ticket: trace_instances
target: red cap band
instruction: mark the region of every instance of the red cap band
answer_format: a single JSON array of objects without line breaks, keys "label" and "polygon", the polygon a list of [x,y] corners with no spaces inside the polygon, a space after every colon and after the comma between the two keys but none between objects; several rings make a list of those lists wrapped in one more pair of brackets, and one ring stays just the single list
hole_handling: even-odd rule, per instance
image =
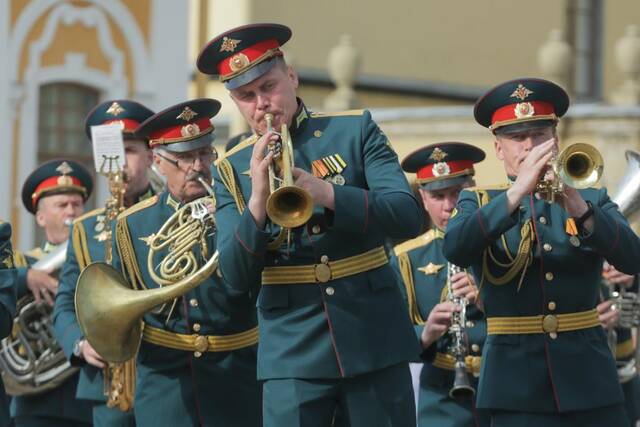
[{"label": "red cap band", "polygon": [[555,112],[553,104],[541,101],[528,101],[530,102],[525,102],[510,104],[497,109],[492,116],[491,123],[494,128],[496,123],[507,122],[514,122],[520,120],[529,120],[534,119],[538,116],[545,116],[540,118],[546,118],[555,114]]},{"label": "red cap band", "polygon": [[123,131],[133,132],[140,124],[139,122],[134,120],[128,119],[112,119],[114,120],[109,120],[103,123],[104,125],[109,124],[122,123],[123,125]]},{"label": "red cap band", "polygon": [[185,138],[193,138],[209,130],[213,127],[209,118],[205,117],[182,125],[164,128],[150,134],[150,141],[162,139],[175,140]]},{"label": "red cap band", "polygon": [[238,52],[231,56],[226,58],[219,63],[218,66],[219,75],[223,78],[228,75],[236,73],[248,67],[270,50],[278,49],[280,46],[276,39],[268,39],[255,44]]},{"label": "red cap band", "polygon": [[86,194],[86,189],[77,177],[66,175],[60,176],[52,176],[42,181],[36,188],[32,195],[32,201],[34,209],[40,197],[45,192],[60,188],[61,189],[67,188],[72,189],[78,189]]},{"label": "red cap band", "polygon": [[473,161],[467,160],[459,160],[461,161],[440,162],[427,165],[417,171],[417,179],[445,178],[450,175],[469,169],[473,170]]}]

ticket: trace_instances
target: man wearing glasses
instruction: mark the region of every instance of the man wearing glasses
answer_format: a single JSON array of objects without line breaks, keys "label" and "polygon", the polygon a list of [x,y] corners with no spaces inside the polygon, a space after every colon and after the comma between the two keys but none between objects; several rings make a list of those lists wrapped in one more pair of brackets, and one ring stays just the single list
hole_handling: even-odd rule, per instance
[{"label": "man wearing glasses", "polygon": [[[218,273],[214,273],[198,286],[181,297],[155,308],[144,315],[144,331],[137,361],[137,377],[134,411],[137,426],[261,426],[261,394],[256,378],[256,347],[258,336],[254,294],[229,290]],[[220,110],[220,103],[212,99],[198,99],[173,106],[147,119],[135,132],[138,137],[148,140],[153,152],[153,160],[158,170],[166,179],[166,191],[130,208],[119,215],[115,229],[112,266],[122,271],[130,287],[141,291],[170,285],[188,276],[193,272],[177,272],[159,267],[161,261],[175,252],[186,237],[170,227],[160,232],[161,227],[185,204],[208,195],[204,182],[211,182],[211,167],[216,155],[212,147],[214,128],[210,120]],[[202,266],[216,250],[215,234],[208,230],[188,252],[195,256],[197,268]],[[166,243],[154,256],[150,247]],[[181,260],[173,264],[178,270],[186,265]],[[215,204],[206,203],[211,210]]]}]

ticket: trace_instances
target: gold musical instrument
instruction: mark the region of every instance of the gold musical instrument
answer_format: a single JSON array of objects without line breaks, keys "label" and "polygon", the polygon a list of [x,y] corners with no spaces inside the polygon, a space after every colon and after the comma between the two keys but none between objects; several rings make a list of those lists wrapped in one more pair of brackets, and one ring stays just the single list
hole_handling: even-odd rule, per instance
[{"label": "gold musical instrument", "polygon": [[[0,366],[2,373],[2,379],[7,393],[12,396],[35,395],[49,391],[63,384],[67,379],[78,371],[78,367],[72,367],[56,340],[54,335],[52,317],[52,307],[44,303],[36,304],[34,296],[30,293],[17,301],[17,313],[11,334],[0,342]],[[65,261],[68,242],[65,242],[28,268],[43,271],[58,271]],[[71,226],[71,220],[67,220],[66,225]]]},{"label": "gold musical instrument", "polygon": [[452,288],[452,277],[463,270],[455,264],[447,263],[447,300],[452,302],[461,308],[461,311],[452,313],[452,320],[448,332],[451,342],[447,351],[455,358],[454,367],[454,380],[452,388],[450,389],[449,396],[454,399],[474,395],[475,391],[471,385],[469,380],[465,358],[468,354],[467,336],[466,329],[466,310],[468,302],[465,297],[460,297],[455,295]]},{"label": "gold musical instrument", "polygon": [[[103,370],[103,391],[107,399],[106,405],[111,408],[116,408],[123,412],[131,410],[134,404],[136,373],[136,362],[135,357],[121,363],[108,363]],[[105,253],[105,262],[110,265],[112,261],[112,236],[111,223],[124,208],[124,196],[126,189],[125,178],[117,159],[105,156],[99,172],[106,176],[108,181],[111,195],[105,204],[105,226],[98,238],[104,243]]]},{"label": "gold musical instrument", "polygon": [[[269,166],[270,195],[267,200],[266,210],[269,218],[274,223],[288,229],[299,227],[307,222],[312,215],[313,207],[313,200],[308,192],[294,184],[292,172],[294,168],[294,156],[292,142],[286,124],[282,124],[279,142],[269,145],[269,150],[274,153],[273,160]],[[266,114],[267,132],[273,132],[272,124],[273,114]]]},{"label": "gold musical instrument", "polygon": [[543,175],[537,185],[535,191],[541,195],[543,199],[551,203],[555,202],[558,195],[563,194],[564,189],[564,185],[577,189],[582,189],[590,187],[594,185],[598,182],[602,175],[604,164],[602,157],[598,150],[589,144],[577,143],[567,147],[558,154],[552,158],[549,167],[553,172],[554,178],[551,180],[545,180]]},{"label": "gold musical instrument", "polygon": [[[151,258],[158,248],[165,248],[162,241],[170,241],[165,265],[174,273],[172,282],[155,289],[134,290],[130,288],[121,273],[106,263],[92,263],[83,270],[78,280],[75,298],[75,305],[78,322],[87,340],[98,353],[108,362],[122,362],[134,357],[139,347],[142,334],[142,317],[146,312],[177,298],[196,287],[209,277],[216,270],[218,263],[218,251],[214,253],[205,264],[198,268],[198,263],[189,261],[189,269],[171,270],[171,266],[193,256],[196,245],[200,244],[200,252],[204,258],[207,250],[203,244],[207,236],[215,231],[215,223],[210,209],[213,197],[207,196],[195,200],[184,205],[167,220],[159,232],[147,238]],[[207,183],[200,179],[207,190],[211,190]]]}]

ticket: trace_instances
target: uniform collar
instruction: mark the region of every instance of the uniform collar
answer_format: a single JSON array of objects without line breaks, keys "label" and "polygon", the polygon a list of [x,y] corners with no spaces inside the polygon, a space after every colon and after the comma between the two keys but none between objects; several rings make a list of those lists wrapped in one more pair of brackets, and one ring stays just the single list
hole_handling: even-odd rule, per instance
[{"label": "uniform collar", "polygon": [[60,246],[61,245],[56,245],[51,243],[47,241],[44,245],[42,249],[45,254],[52,252]]},{"label": "uniform collar", "polygon": [[298,109],[294,115],[292,123],[290,128],[291,132],[298,132],[302,129],[309,117],[308,111],[304,103],[300,98],[296,98],[298,103]]},{"label": "uniform collar", "polygon": [[435,238],[444,238],[445,234],[446,233],[442,230],[436,227],[433,227],[432,229]]},{"label": "uniform collar", "polygon": [[181,202],[180,202],[174,198],[173,197],[168,191],[167,193],[166,204],[176,211],[180,208]]}]

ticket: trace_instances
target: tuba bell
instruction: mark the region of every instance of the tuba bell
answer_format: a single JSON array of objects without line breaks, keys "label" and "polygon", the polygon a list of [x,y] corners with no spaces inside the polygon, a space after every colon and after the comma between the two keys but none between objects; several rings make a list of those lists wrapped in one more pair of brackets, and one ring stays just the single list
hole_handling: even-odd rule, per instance
[{"label": "tuba bell", "polygon": [[[36,304],[34,297],[29,293],[17,302],[17,313],[11,334],[0,342],[0,367],[2,371],[2,379],[7,393],[14,396],[33,395],[44,393],[61,385],[71,376],[77,372],[79,368],[72,367],[57,342],[54,335],[52,318],[52,308],[46,304]],[[67,241],[34,264],[29,268],[44,271],[55,271],[60,269],[66,259]],[[71,225],[69,219],[67,225]]]},{"label": "tuba bell", "polygon": [[[295,185],[292,174],[294,166],[294,158],[292,142],[286,124],[283,123],[280,134],[279,147],[269,146],[269,150],[274,152],[274,156],[269,168],[270,195],[267,200],[266,210],[269,218],[274,223],[288,229],[299,227],[307,222],[312,215],[313,201],[309,193],[303,189]],[[269,113],[264,116],[267,123],[267,132],[273,132],[272,124],[273,115]],[[282,175],[281,179],[278,175]]]},{"label": "tuba bell", "polygon": [[[95,262],[86,267],[79,276],[75,297],[76,313],[79,325],[86,339],[96,351],[107,361],[113,363],[126,361],[135,356],[139,347],[142,335],[142,316],[153,309],[179,297],[198,286],[214,272],[218,265],[218,251],[214,253],[199,269],[192,248],[198,244],[202,244],[203,240],[214,227],[213,216],[210,212],[207,202],[211,201],[211,197],[202,197],[186,204],[171,216],[149,242],[151,257],[153,247],[164,248],[160,241],[168,242],[169,250],[163,261],[158,264],[162,270],[166,267],[174,279],[165,285],[155,289],[135,290],[131,289],[121,273],[107,263]],[[188,269],[172,270],[172,266],[190,267]],[[202,180],[204,186],[211,192],[211,187]],[[202,253],[207,253],[204,247]]]},{"label": "tuba bell", "polygon": [[[627,167],[614,195],[611,200],[618,205],[620,211],[630,222],[637,217],[640,207],[640,153],[628,149],[625,153],[627,161]],[[628,291],[624,288],[616,289],[611,283],[605,283],[609,289],[610,295],[620,314],[618,325],[624,328],[632,328],[640,326],[640,302],[637,293]],[[620,383],[628,382],[637,375],[640,362],[640,347],[638,338],[636,336],[634,357],[628,361],[616,361]],[[612,329],[608,334],[608,339],[614,355],[617,343],[617,336],[616,331]]]},{"label": "tuba bell", "polygon": [[600,179],[602,175],[604,164],[601,154],[596,148],[588,144],[581,143],[577,143],[569,146],[564,149],[552,159],[549,166],[554,172],[554,180],[545,180],[543,175],[537,185],[535,191],[541,194],[544,199],[550,203],[555,202],[558,195],[563,193],[565,185],[577,189],[584,189],[595,185]]}]

